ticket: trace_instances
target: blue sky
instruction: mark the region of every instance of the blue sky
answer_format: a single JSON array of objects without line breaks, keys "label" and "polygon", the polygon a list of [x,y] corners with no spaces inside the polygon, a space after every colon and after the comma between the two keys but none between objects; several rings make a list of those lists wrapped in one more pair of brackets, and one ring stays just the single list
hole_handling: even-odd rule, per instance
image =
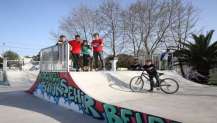
[{"label": "blue sky", "polygon": [[[37,53],[41,48],[46,47],[55,43],[52,39],[50,33],[57,31],[61,18],[68,15],[73,8],[75,8],[81,4],[84,4],[94,8],[103,0],[0,0],[0,54],[1,52],[9,49],[17,52],[22,55],[33,55]],[[197,26],[199,28],[203,28],[205,32],[211,29],[216,29],[213,40],[217,40],[217,15],[216,17],[217,9],[217,0],[187,0],[192,2],[195,7],[199,9],[199,13],[200,17]],[[121,0],[121,5],[125,6],[134,1],[135,0]]]}]

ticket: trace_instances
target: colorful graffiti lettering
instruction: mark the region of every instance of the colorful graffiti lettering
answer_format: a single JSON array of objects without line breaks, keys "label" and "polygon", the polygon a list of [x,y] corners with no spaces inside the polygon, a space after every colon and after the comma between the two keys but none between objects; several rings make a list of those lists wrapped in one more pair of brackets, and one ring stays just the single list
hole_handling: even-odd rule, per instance
[{"label": "colorful graffiti lettering", "polygon": [[102,120],[106,120],[109,123],[178,123],[178,122],[159,117],[135,111],[128,109],[122,108],[112,105],[100,102],[85,94],[82,90],[78,88],[74,82],[69,74],[70,73],[63,73],[51,72],[45,73],[47,72],[41,72],[38,77],[37,81],[33,88],[35,89],[31,89],[32,93],[37,96],[48,100],[59,105],[61,105],[71,109],[78,112],[86,114],[93,117],[94,118]]}]

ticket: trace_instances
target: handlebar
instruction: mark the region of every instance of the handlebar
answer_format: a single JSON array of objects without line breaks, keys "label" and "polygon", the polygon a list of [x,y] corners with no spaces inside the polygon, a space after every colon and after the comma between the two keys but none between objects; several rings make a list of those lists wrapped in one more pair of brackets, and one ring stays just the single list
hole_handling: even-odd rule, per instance
[{"label": "handlebar", "polygon": [[[144,71],[146,70],[143,70],[141,75],[149,75]],[[165,74],[161,72],[157,72],[159,75],[160,76],[164,75]]]},{"label": "handlebar", "polygon": [[144,71],[146,70],[143,70],[141,75],[149,75]]}]

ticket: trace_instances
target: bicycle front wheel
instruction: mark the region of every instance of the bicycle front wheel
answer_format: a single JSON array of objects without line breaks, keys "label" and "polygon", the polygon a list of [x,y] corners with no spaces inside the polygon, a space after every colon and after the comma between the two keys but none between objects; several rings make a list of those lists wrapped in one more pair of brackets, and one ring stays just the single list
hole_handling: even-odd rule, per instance
[{"label": "bicycle front wheel", "polygon": [[172,94],[177,92],[179,88],[179,85],[177,81],[173,79],[169,78],[166,78],[162,80],[161,79],[160,88],[164,93],[168,94]]},{"label": "bicycle front wheel", "polygon": [[137,76],[133,77],[130,81],[130,89],[134,92],[138,92],[142,91],[144,85],[144,81],[142,80],[141,76]]},{"label": "bicycle front wheel", "polygon": [[142,90],[146,90],[147,91],[151,89],[150,84],[151,83],[147,80],[148,81],[143,81],[147,79],[144,77],[138,76],[133,77],[130,81],[130,89],[135,92],[141,92]]}]

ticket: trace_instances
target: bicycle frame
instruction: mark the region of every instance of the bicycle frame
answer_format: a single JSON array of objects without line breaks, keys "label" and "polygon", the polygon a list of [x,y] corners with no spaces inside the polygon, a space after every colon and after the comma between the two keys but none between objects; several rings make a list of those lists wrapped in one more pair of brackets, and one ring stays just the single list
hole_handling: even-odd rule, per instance
[{"label": "bicycle frame", "polygon": [[[145,77],[149,82],[150,80],[149,76],[146,72],[145,74],[145,71],[143,71],[140,76],[143,77]],[[159,74],[159,83],[161,83],[163,79],[160,79],[161,74],[160,76]]]},{"label": "bicycle frame", "polygon": [[146,72],[145,74],[145,71],[142,71],[141,75],[139,76],[144,77],[148,80],[150,80],[149,76]]},{"label": "bicycle frame", "polygon": [[[145,87],[144,83],[146,83],[146,81],[150,81],[147,83],[152,84],[151,81],[154,82],[153,88],[157,88],[158,90],[160,89],[162,91],[167,94],[172,94],[177,92],[179,88],[179,85],[177,81],[171,78],[165,78],[161,79],[159,78],[159,84],[161,85],[157,86],[155,85],[156,83],[155,81],[151,80],[149,75],[144,71],[143,70],[140,76],[134,76],[130,81],[130,87],[132,91],[136,91],[137,92],[143,90],[141,89],[148,90],[149,90],[149,87],[144,89],[144,85]],[[175,83],[175,91],[173,88],[172,92],[169,87],[174,85]],[[168,83],[164,80],[171,80],[172,84]],[[159,73],[159,77],[163,75],[164,75],[163,73]],[[134,89],[134,86],[136,84],[138,86],[135,86],[137,90]],[[164,86],[167,87],[165,90]],[[164,82],[165,82],[167,83],[161,84]],[[137,79],[136,80],[136,81],[133,80]],[[134,85],[134,81],[135,83]],[[160,87],[158,88],[156,87]]]}]

